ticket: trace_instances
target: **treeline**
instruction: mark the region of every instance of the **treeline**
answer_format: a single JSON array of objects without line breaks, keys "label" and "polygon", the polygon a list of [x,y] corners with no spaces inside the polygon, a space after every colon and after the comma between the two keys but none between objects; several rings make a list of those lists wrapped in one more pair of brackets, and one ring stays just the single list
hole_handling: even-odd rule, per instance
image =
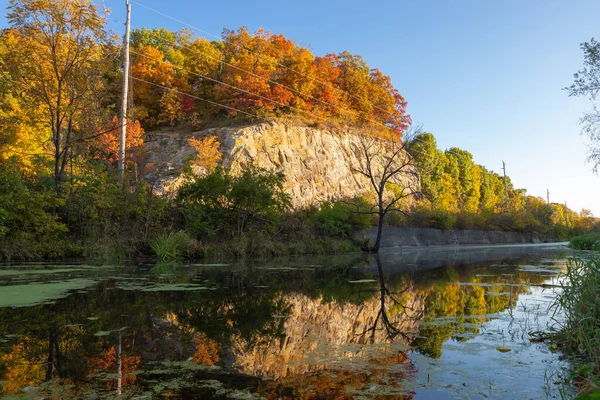
[{"label": "treeline", "polygon": [[[144,179],[153,166],[145,162],[144,131],[170,125],[250,121],[288,117],[312,124],[331,123],[360,127],[398,141],[410,123],[405,100],[380,71],[369,68],[361,58],[346,52],[318,57],[282,36],[260,31],[252,35],[245,29],[225,32],[221,41],[196,40],[187,31],[173,32],[162,29],[141,29],[132,31],[132,111],[129,119],[124,178],[116,171],[120,123],[115,111],[120,107],[122,47],[106,28],[106,14],[90,0],[10,0],[8,7],[9,28],[0,32],[0,258],[79,257],[95,258],[174,253],[191,256],[224,255],[237,256],[357,250],[351,239],[353,230],[370,226],[370,216],[352,211],[370,209],[367,199],[354,199],[355,204],[325,203],[293,213],[282,187],[283,176],[251,168],[238,177],[219,167],[221,156],[215,141],[191,143],[199,152],[207,176],[190,177],[176,200],[155,196],[152,183]],[[431,135],[422,135],[409,144],[421,174],[424,199],[415,205],[410,216],[394,222],[423,226],[518,230],[552,232],[559,227],[561,235],[569,235],[571,229],[590,229],[594,219],[526,195],[508,183],[508,212],[503,205],[506,198],[500,177],[473,163],[471,155],[461,149],[439,152]]]},{"label": "treeline", "polygon": [[[147,129],[160,124],[179,124],[186,121],[205,122],[211,119],[234,116],[240,112],[265,117],[293,114],[313,123],[334,121],[355,126],[370,125],[391,130],[399,137],[411,122],[406,112],[406,101],[392,84],[390,78],[377,69],[370,68],[361,57],[347,52],[317,56],[283,36],[260,29],[251,35],[246,28],[224,31],[222,40],[209,41],[203,38],[193,38],[188,31],[171,32],[165,29],[142,29],[132,31],[132,60],[131,74],[134,79],[135,114]],[[164,90],[164,86],[175,88],[178,92]]]},{"label": "treeline", "polygon": [[570,209],[564,204],[550,203],[539,197],[528,195],[525,189],[515,188],[509,176],[504,177],[473,162],[472,154],[460,148],[451,148],[445,151],[440,150],[433,135],[429,133],[422,133],[411,139],[408,150],[413,156],[420,173],[422,198],[416,203],[412,217],[406,223],[439,228],[478,229],[535,232],[557,239],[565,240],[572,236],[598,228],[597,220],[590,211],[585,209],[578,213]]}]

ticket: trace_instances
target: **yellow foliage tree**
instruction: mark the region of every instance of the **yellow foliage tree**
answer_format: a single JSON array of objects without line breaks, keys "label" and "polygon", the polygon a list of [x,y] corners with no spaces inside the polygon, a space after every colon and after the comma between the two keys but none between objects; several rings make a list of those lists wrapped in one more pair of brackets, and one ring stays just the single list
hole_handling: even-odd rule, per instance
[{"label": "yellow foliage tree", "polygon": [[198,153],[192,163],[197,166],[203,168],[210,173],[218,166],[222,159],[222,154],[219,149],[221,143],[217,140],[216,136],[210,136],[200,139],[191,138],[187,141]]}]

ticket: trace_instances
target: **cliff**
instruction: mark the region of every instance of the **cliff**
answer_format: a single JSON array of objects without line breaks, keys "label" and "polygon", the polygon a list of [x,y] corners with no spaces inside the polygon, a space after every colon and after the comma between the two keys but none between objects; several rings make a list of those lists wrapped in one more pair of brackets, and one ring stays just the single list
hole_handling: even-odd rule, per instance
[{"label": "cliff", "polygon": [[[169,131],[160,131],[147,134],[146,146],[149,156],[148,163],[152,165],[155,171],[147,176],[155,185],[157,192],[169,195],[175,193],[181,183],[181,173],[186,159],[194,155],[195,151],[188,143],[189,137],[199,139],[215,135],[221,144],[219,149],[223,154],[223,165],[235,172],[252,163],[256,166],[277,172],[282,172],[285,176],[284,188],[291,195],[293,207],[297,208],[321,201],[352,197],[365,194],[370,191],[371,184],[368,179],[352,170],[361,158],[360,140],[362,136],[359,131],[349,128],[331,129],[296,126],[275,122],[269,122],[237,127],[212,128],[197,132]],[[379,142],[376,151],[386,152],[385,142]]]}]

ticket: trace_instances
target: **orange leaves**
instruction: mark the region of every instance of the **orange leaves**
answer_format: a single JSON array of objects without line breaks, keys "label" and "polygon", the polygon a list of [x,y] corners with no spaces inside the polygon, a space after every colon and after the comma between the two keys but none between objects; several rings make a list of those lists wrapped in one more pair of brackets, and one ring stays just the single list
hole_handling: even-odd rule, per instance
[{"label": "orange leaves", "polygon": [[219,151],[220,143],[215,136],[204,137],[202,140],[191,138],[187,141],[198,153],[194,159],[193,164],[202,168],[206,169],[207,172],[212,172],[219,164],[222,158],[222,153]]},{"label": "orange leaves", "polygon": [[[164,89],[153,87],[137,89],[138,114],[147,125],[182,122],[192,114],[204,120],[212,118],[217,114],[235,116],[240,111],[269,118],[288,113],[296,114],[310,122],[320,122],[327,119],[354,125],[378,125],[380,130],[389,128],[396,138],[410,125],[410,118],[406,113],[406,102],[391,83],[391,79],[375,69],[371,70],[361,57],[347,52],[316,57],[308,49],[298,46],[284,36],[260,29],[251,35],[246,27],[236,31],[225,30],[222,42],[200,39],[179,44],[179,48],[165,49],[148,38],[138,44],[137,50],[141,55],[136,58],[132,71],[133,76],[230,107],[228,108],[202,101],[192,102],[179,94],[166,95]],[[148,30],[137,33],[137,36],[152,34]]]},{"label": "orange leaves", "polygon": [[[99,132],[92,149],[95,159],[106,161],[116,165],[118,158],[120,143],[120,129],[121,123],[118,117],[114,116],[110,125],[104,131]],[[126,164],[138,164],[144,157],[144,148],[143,137],[144,131],[139,122],[128,120],[127,125],[126,150]]]},{"label": "orange leaves", "polygon": [[210,366],[217,364],[220,360],[220,356],[219,354],[221,347],[217,342],[207,337],[206,334],[203,333],[196,336],[193,341],[193,344],[195,348],[195,351],[192,358],[192,362],[199,364]]},{"label": "orange leaves", "polygon": [[[94,370],[114,374],[117,370],[117,365],[118,361],[115,346],[111,346],[105,350],[97,357],[88,359],[88,365]],[[122,353],[120,358],[121,368],[121,385],[124,386],[135,383],[137,376],[133,372],[137,371],[141,361],[141,357]],[[112,388],[117,386],[117,379],[107,381],[107,388]]]}]

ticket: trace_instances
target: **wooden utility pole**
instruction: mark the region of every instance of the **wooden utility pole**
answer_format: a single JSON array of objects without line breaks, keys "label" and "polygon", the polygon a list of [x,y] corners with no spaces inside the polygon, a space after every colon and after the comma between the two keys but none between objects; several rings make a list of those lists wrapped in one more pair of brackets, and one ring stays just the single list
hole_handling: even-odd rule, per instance
[{"label": "wooden utility pole", "polygon": [[129,55],[130,33],[130,26],[131,4],[129,0],[126,0],[127,13],[126,22],[126,30],[124,40],[124,55],[123,74],[122,97],[120,123],[121,121],[119,154],[118,167],[119,171],[123,176],[124,172],[125,162],[126,140],[127,120],[127,104],[129,73]]},{"label": "wooden utility pole", "polygon": [[505,163],[506,162],[502,161],[503,167],[503,177],[504,181],[505,201],[505,210],[508,215],[509,210],[508,195],[507,185],[506,174],[506,168]]}]

